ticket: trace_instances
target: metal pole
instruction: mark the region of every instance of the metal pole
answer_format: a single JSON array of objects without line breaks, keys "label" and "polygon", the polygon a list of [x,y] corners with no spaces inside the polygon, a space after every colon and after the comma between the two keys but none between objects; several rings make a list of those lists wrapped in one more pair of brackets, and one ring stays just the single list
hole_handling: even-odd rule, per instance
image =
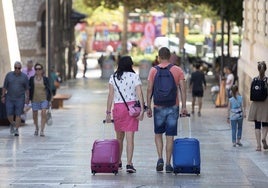
[{"label": "metal pole", "polygon": [[51,66],[51,0],[46,0],[46,69],[48,77],[49,78],[50,78]]},{"label": "metal pole", "polygon": [[223,70],[224,58],[223,60],[224,56],[224,5],[223,0],[221,0],[221,67],[220,71],[221,71],[220,75],[223,76]]}]

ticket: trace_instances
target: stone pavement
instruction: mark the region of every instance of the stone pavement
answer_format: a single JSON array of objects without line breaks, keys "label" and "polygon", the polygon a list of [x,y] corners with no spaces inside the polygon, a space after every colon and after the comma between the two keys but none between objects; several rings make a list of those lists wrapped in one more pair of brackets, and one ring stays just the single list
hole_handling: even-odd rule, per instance
[{"label": "stone pavement", "polygon": [[[201,118],[196,115],[191,117],[192,129],[192,136],[200,139],[201,153],[201,175],[178,175],[155,172],[157,157],[154,141],[153,128],[153,120],[146,117],[140,124],[140,129],[135,135],[135,149],[133,161],[137,173],[128,175],[125,171],[126,156],[124,147],[123,162],[124,169],[117,175],[109,174],[91,174],[90,163],[92,145],[95,139],[110,138],[114,137],[112,124],[103,125],[102,121],[105,116],[107,91],[107,81],[94,77],[99,74],[98,70],[88,71],[88,78],[80,78],[68,81],[62,85],[58,92],[72,94],[72,98],[64,102],[64,109],[53,110],[53,125],[46,128],[46,137],[34,136],[34,128],[30,113],[27,124],[19,129],[20,137],[14,137],[9,134],[9,127],[0,126],[0,188],[12,187],[17,188],[51,188],[58,187],[69,188],[76,187],[80,188],[97,187],[105,188],[116,187],[124,188],[151,187],[211,188],[228,188],[232,187],[241,188],[268,188],[268,151],[256,152],[255,147],[254,129],[253,124],[245,120],[242,141],[243,147],[232,147],[230,126],[226,122],[226,108],[215,108],[211,100],[210,91],[211,82],[206,92]],[[183,137],[187,136],[187,126],[183,126],[182,131],[178,134]],[[190,97],[188,97],[188,109],[190,112]],[[146,81],[144,81],[144,95],[146,90]]]}]

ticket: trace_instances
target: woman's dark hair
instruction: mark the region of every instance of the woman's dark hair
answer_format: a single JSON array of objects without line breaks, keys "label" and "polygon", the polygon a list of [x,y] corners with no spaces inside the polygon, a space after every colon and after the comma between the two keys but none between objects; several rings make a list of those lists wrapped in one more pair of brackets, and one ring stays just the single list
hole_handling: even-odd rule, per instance
[{"label": "woman's dark hair", "polygon": [[236,95],[238,91],[238,86],[237,85],[233,85],[231,88],[232,95],[235,99],[236,97]]},{"label": "woman's dark hair", "polygon": [[258,62],[258,70],[259,72],[262,68],[265,72],[267,68],[266,65],[265,61],[260,61],[262,62]]},{"label": "woman's dark hair", "polygon": [[37,65],[38,66],[42,67],[40,68],[43,69],[43,65],[39,63],[37,63],[34,65],[34,69],[36,69]]},{"label": "woman's dark hair", "polygon": [[124,56],[120,58],[118,63],[118,67],[115,73],[116,76],[118,80],[120,80],[124,72],[131,72],[135,73],[135,72],[132,67],[133,63],[132,58],[129,56]]}]

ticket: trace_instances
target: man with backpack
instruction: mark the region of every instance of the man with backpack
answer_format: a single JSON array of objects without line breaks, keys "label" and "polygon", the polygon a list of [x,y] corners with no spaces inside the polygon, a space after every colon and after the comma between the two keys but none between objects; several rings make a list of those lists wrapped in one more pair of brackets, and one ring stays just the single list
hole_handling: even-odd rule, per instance
[{"label": "man with backpack", "polygon": [[[157,172],[163,171],[164,164],[163,155],[163,134],[166,133],[166,164],[165,168],[167,174],[173,172],[173,168],[171,164],[171,158],[173,147],[173,142],[174,138],[177,134],[177,124],[179,116],[179,94],[181,97],[181,105],[182,103],[181,114],[184,115],[188,114],[186,107],[186,86],[184,74],[181,68],[170,63],[169,61],[171,54],[169,49],[163,46],[158,52],[159,61],[159,65],[152,67],[150,71],[148,76],[147,97],[147,102],[148,106],[147,115],[150,119],[154,115],[154,124],[155,142],[157,150],[158,155],[158,159],[156,167]],[[154,108],[152,113],[151,104],[151,99],[153,98]]]}]

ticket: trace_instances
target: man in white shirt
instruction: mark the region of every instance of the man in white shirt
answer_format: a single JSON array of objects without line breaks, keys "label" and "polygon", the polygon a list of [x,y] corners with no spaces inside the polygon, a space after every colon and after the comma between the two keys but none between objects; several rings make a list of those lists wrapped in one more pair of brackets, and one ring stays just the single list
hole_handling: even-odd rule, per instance
[{"label": "man in white shirt", "polygon": [[226,66],[225,68],[224,66],[224,71],[226,80],[225,84],[226,94],[226,98],[227,96],[226,101],[228,105],[229,98],[231,97],[231,87],[233,86],[234,82],[234,76],[232,72],[231,71],[230,67]]}]

